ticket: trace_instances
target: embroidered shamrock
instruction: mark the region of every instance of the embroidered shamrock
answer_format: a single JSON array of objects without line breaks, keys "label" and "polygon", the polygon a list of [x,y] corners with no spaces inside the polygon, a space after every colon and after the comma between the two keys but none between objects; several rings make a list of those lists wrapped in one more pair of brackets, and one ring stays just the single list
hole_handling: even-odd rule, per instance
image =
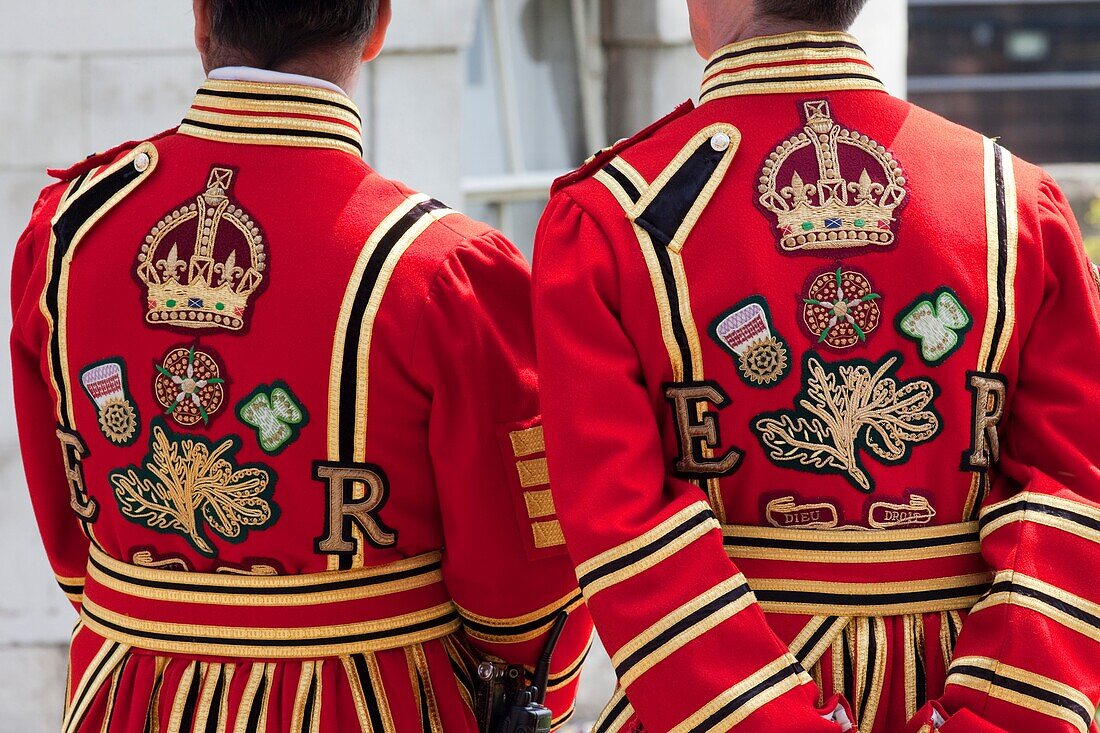
[{"label": "embroidered shamrock", "polygon": [[259,444],[263,451],[272,455],[276,455],[297,439],[301,429],[307,421],[308,417],[304,409],[293,395],[287,385],[279,383],[269,386],[261,385],[254,392],[238,405],[237,414],[242,422],[256,431]]},{"label": "embroidered shamrock", "polygon": [[222,407],[225,401],[225,380],[221,376],[221,367],[213,355],[195,346],[173,348],[160,363],[155,365],[157,372],[154,382],[154,390],[157,401],[166,409],[165,413],[181,426],[190,427],[201,421],[205,426]]},{"label": "embroidered shamrock", "polygon": [[803,320],[810,333],[818,338],[818,344],[824,344],[836,349],[846,349],[866,341],[870,333],[877,329],[881,320],[881,311],[877,302],[881,297],[873,288],[868,278],[860,272],[846,271],[839,267],[835,270],[821,274],[810,285],[807,297],[803,299]]},{"label": "embroidered shamrock", "polygon": [[965,335],[971,327],[972,319],[953,291],[948,288],[942,288],[931,295],[921,297],[899,318],[898,327],[902,334],[920,343],[922,359],[929,365],[940,364],[961,346]]}]

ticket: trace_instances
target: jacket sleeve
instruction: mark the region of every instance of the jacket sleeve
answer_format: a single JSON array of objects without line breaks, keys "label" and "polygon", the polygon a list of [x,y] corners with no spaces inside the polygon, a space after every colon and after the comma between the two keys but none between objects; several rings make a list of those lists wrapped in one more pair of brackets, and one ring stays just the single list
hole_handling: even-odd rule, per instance
[{"label": "jacket sleeve", "polygon": [[48,324],[39,307],[46,277],[46,257],[49,241],[51,216],[61,192],[59,185],[45,189],[37,203],[29,226],[18,241],[13,262],[11,291],[13,326],[10,342],[17,426],[23,463],[31,500],[47,556],[59,585],[79,610],[82,598],[89,543],[81,520],[73,510],[65,459],[57,433],[58,422],[54,397],[50,389],[44,353]]},{"label": "jacket sleeve", "polygon": [[1069,205],[1050,179],[1041,184],[1039,215],[1043,263],[1043,300],[1034,322],[1024,330],[1018,383],[1004,424],[999,467],[994,471],[994,500],[981,508],[982,553],[995,572],[994,587],[965,620],[939,708],[947,721],[940,729],[946,733],[991,733],[1026,730],[1032,733],[1084,733],[1090,729],[1100,698],[1100,448],[1100,432],[1096,428],[1100,389],[1096,370],[1100,360],[1100,301],[1095,270],[1088,260]]},{"label": "jacket sleeve", "polygon": [[[634,717],[650,732],[751,730],[757,733],[841,731],[815,708],[817,691],[811,679],[770,628],[744,578],[724,553],[721,530],[698,486],[668,476],[657,413],[669,408],[645,383],[637,349],[620,322],[620,273],[605,228],[565,191],[555,196],[543,219],[536,244],[535,293],[536,337],[554,498],[579,579],[605,647],[611,655],[621,687],[596,731],[637,730],[626,725]],[[633,236],[624,218],[622,236]],[[630,287],[649,287],[648,281]]]},{"label": "jacket sleeve", "polygon": [[463,618],[468,638],[480,654],[533,669],[544,647],[548,633],[560,611],[570,611],[570,619],[553,656],[547,702],[559,727],[572,712],[581,664],[592,639],[592,626],[564,548],[550,495],[543,442],[530,307],[530,272],[521,254],[499,234],[492,233],[459,246],[441,267],[418,326],[414,362],[426,370],[432,404],[428,437],[444,525],[444,577]]}]

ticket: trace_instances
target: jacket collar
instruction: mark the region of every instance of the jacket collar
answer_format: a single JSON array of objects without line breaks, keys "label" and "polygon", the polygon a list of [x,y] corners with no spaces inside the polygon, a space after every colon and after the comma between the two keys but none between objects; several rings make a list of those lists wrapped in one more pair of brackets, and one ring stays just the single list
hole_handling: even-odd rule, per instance
[{"label": "jacket collar", "polygon": [[290,84],[208,79],[199,89],[193,103],[179,129],[180,134],[206,139],[232,143],[330,149],[340,150],[361,158],[363,153],[362,118],[356,105],[344,94],[311,86]]},{"label": "jacket collar", "polygon": [[852,35],[840,32],[799,32],[756,38],[729,45],[716,52],[707,63],[700,99],[701,103],[724,97],[743,95],[795,93],[813,93],[846,90],[871,90],[885,92],[885,88],[863,50]]}]

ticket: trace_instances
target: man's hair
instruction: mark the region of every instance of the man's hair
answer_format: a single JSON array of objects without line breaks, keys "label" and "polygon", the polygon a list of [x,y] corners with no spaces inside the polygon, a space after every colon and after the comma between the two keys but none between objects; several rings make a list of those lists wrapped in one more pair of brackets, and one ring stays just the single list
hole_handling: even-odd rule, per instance
[{"label": "man's hair", "polygon": [[341,51],[358,52],[371,34],[378,19],[380,0],[211,0],[211,29],[214,55],[225,65],[229,56],[247,60],[247,64],[263,68],[274,68],[292,59]]},{"label": "man's hair", "polygon": [[868,0],[755,0],[757,9],[764,14],[780,19],[810,23],[831,29],[846,29],[851,26]]}]

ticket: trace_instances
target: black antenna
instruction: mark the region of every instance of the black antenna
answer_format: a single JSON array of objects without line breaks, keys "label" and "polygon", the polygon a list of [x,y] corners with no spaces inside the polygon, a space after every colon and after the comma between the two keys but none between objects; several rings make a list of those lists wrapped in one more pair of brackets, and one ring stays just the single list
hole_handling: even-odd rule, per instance
[{"label": "black antenna", "polygon": [[552,656],[561,634],[568,620],[569,613],[562,611],[555,619],[542,654],[535,669],[532,685],[535,696],[535,702],[541,704],[545,702],[549,678],[550,667]]}]

